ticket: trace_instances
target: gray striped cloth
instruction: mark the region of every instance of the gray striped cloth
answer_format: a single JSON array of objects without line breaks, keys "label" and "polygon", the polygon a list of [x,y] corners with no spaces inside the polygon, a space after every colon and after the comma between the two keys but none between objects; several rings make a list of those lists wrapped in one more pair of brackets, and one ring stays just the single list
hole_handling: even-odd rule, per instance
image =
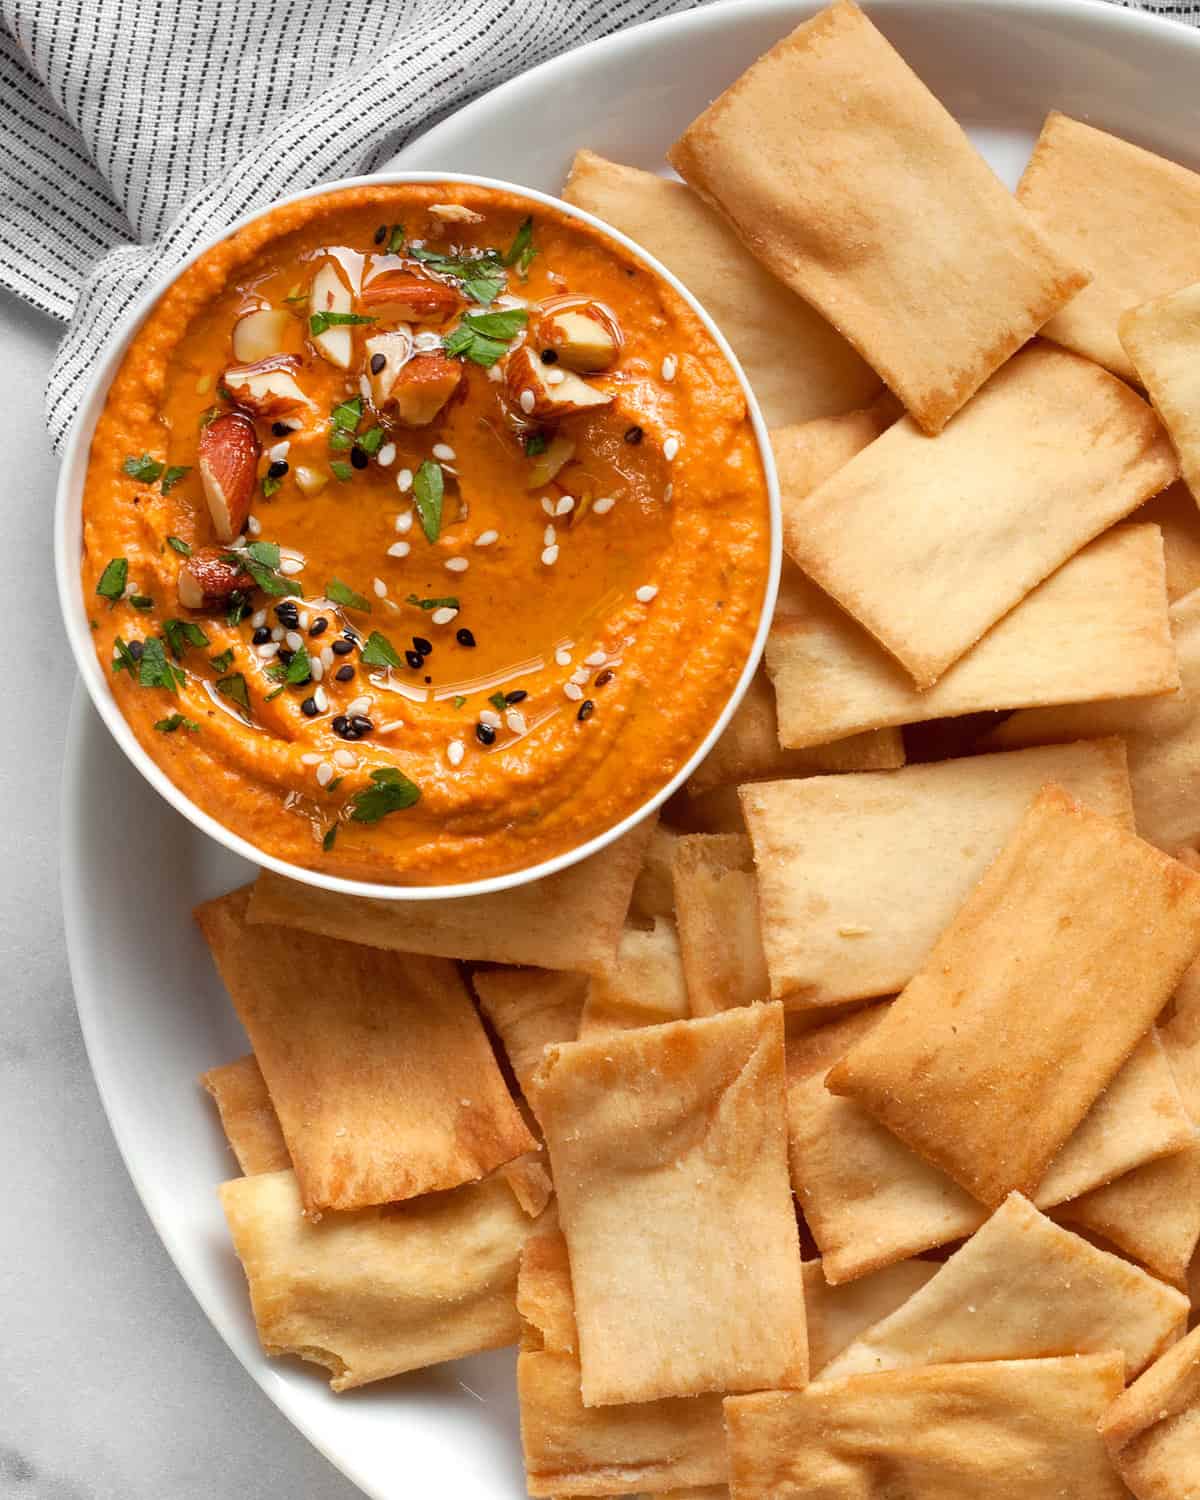
[{"label": "gray striped cloth", "polygon": [[[4,106],[0,180],[0,285],[68,326],[49,377],[45,415],[54,446],[61,445],[96,357],[144,286],[223,225],[285,193],[333,178],[370,171],[437,118],[557,52],[645,19],[691,7],[697,0],[0,0],[0,101]],[[1144,8],[1200,23],[1200,0],[1158,0]]]}]

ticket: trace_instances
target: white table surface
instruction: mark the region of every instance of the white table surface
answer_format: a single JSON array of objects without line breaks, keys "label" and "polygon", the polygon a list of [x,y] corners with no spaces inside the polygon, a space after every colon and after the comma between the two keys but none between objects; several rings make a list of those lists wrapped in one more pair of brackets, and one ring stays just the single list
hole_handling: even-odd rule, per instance
[{"label": "white table surface", "polygon": [[123,1168],[93,1085],[75,1014],[63,943],[57,870],[59,777],[75,669],[59,624],[53,584],[51,523],[56,467],[41,422],[42,389],[59,328],[0,293],[0,460],[7,531],[0,549],[0,587],[12,622],[0,728],[0,1302],[0,1498],[30,1500],[348,1500],[360,1494],[296,1433],[241,1369],[205,1319],[156,1238]]}]

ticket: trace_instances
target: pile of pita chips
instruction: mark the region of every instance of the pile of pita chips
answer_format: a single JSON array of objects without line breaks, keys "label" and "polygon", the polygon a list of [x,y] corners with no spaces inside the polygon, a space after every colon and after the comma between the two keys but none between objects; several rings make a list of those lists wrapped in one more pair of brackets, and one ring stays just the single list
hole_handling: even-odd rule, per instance
[{"label": "pile of pita chips", "polygon": [[775,46],[688,129],[670,154],[686,185],[581,151],[565,193],[650,246],[709,304],[760,391],[780,475],[787,553],[764,664],[716,747],[654,822],[546,881],[490,896],[408,905],[319,892],[268,874],[197,912],[253,1051],[204,1074],[238,1168],[220,1194],[265,1350],[323,1364],[336,1390],[512,1343],[529,1494],[664,1500],[971,1500],[1188,1499],[1200,1485],[1200,1342],[1184,1330],[1200,1309],[1200,459],[1198,176],[1094,128],[1053,114],[1014,198],[852,0],[840,0]]}]

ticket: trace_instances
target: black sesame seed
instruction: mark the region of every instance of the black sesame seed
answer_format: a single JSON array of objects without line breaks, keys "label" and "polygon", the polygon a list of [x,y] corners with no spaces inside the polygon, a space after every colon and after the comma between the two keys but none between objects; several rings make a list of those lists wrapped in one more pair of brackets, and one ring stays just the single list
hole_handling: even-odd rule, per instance
[{"label": "black sesame seed", "polygon": [[589,699],[581,703],[577,715],[577,719],[581,722],[585,721],[590,718],[594,711],[595,705],[593,701]]},{"label": "black sesame seed", "polygon": [[424,678],[424,682],[427,684],[432,684],[433,680],[432,676],[426,675]]},{"label": "black sesame seed", "polygon": [[482,722],[478,722],[475,729],[476,735],[479,741],[484,745],[492,745],[496,737],[496,732],[494,728]]},{"label": "black sesame seed", "polygon": [[332,727],[335,733],[344,737],[345,732],[348,728],[350,722],[347,716],[343,715],[337,715],[332,721]]},{"label": "black sesame seed", "polygon": [[129,653],[135,661],[141,661],[144,650],[144,643],[140,640],[131,640],[128,645]]},{"label": "black sesame seed", "polygon": [[604,669],[598,674],[594,680],[595,687],[602,687],[608,684],[614,678],[614,673],[609,669]]},{"label": "black sesame seed", "polygon": [[374,233],[373,240],[376,245],[382,244],[387,237],[387,225],[380,225]]},{"label": "black sesame seed", "polygon": [[423,656],[427,656],[432,653],[433,649],[432,643],[424,638],[413,636],[413,648]]},{"label": "black sesame seed", "polygon": [[269,642],[271,638],[271,630],[264,625],[255,629],[252,636],[252,644],[256,646],[265,644]]},{"label": "black sesame seed", "polygon": [[541,353],[540,357],[543,364],[548,365],[553,365],[557,363],[559,357],[556,351],[552,348],[546,348]]},{"label": "black sesame seed", "polygon": [[310,696],[303,700],[301,707],[302,713],[307,717],[316,717],[320,711],[314,697]]},{"label": "black sesame seed", "polygon": [[310,627],[309,634],[312,638],[322,635],[328,628],[328,618],[320,615]]},{"label": "black sesame seed", "polygon": [[408,666],[414,670],[419,670],[423,667],[424,659],[419,651],[413,650],[405,650],[405,659]]},{"label": "black sesame seed", "polygon": [[290,664],[295,653],[285,648],[278,651],[278,661],[285,665]]},{"label": "black sesame seed", "polygon": [[367,453],[360,447],[356,445],[351,449],[350,458],[351,463],[357,470],[362,470],[368,467],[369,461]]},{"label": "black sesame seed", "polygon": [[278,479],[284,477],[289,471],[289,466],[287,462],[282,460],[278,460],[271,463],[267,471],[268,478]]},{"label": "black sesame seed", "polygon": [[334,675],[336,680],[340,682],[348,682],[354,679],[355,673],[354,666],[347,664],[338,668]]},{"label": "black sesame seed", "polygon": [[514,690],[509,692],[505,696],[505,702],[509,705],[514,705],[523,701],[527,698],[528,694],[526,690]]},{"label": "black sesame seed", "polygon": [[375,727],[371,719],[363,715],[355,715],[351,721],[351,727],[360,735],[364,735],[370,733]]},{"label": "black sesame seed", "polygon": [[474,648],[476,644],[475,638],[470,629],[464,627],[457,630],[456,635],[457,642],[464,647],[469,648]]},{"label": "black sesame seed", "polygon": [[377,375],[382,372],[386,364],[386,357],[382,352],[377,352],[372,357],[370,361],[370,370],[372,374]]},{"label": "black sesame seed", "polygon": [[282,438],[290,437],[292,430],[285,422],[277,421],[272,424],[272,432],[274,436]]},{"label": "black sesame seed", "polygon": [[627,429],[624,435],[624,441],[629,444],[634,445],[639,444],[642,440],[644,436],[643,429],[638,425],[634,425]]},{"label": "black sesame seed", "polygon": [[340,638],[332,642],[332,650],[335,655],[343,656],[352,652],[354,648],[353,642]]},{"label": "black sesame seed", "polygon": [[286,601],[275,607],[275,612],[278,619],[285,627],[292,629],[298,628],[299,620],[298,607],[294,602]]}]

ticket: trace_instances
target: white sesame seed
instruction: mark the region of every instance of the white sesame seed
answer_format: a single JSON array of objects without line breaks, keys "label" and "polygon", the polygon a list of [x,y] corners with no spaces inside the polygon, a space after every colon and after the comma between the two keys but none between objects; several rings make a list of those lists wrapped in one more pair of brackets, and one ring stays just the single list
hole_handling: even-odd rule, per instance
[{"label": "white sesame seed", "polygon": [[326,645],[321,651],[319,659],[327,670],[332,667],[334,659],[334,654],[331,646]]},{"label": "white sesame seed", "polygon": [[247,520],[247,532],[252,536],[256,536],[260,535],[262,530],[261,523],[256,516],[250,515]]},{"label": "white sesame seed", "polygon": [[544,381],[549,386],[555,386],[562,383],[565,379],[565,374],[562,370],[552,369],[544,373]]},{"label": "white sesame seed", "polygon": [[403,534],[411,530],[413,523],[413,512],[411,510],[400,513],[396,516],[394,525],[397,532]]},{"label": "white sesame seed", "polygon": [[555,506],[554,511],[555,515],[559,517],[569,514],[573,510],[575,503],[573,496],[565,495],[558,500]]},{"label": "white sesame seed", "polygon": [[522,409],[526,414],[532,413],[536,403],[536,399],[532,390],[527,389],[522,391],[519,398],[519,402]]},{"label": "white sesame seed", "polygon": [[487,376],[489,380],[495,383],[499,383],[503,380],[504,376],[499,364],[495,364],[488,368],[487,372]]},{"label": "white sesame seed", "polygon": [[264,609],[260,609],[253,614],[250,622],[253,628],[257,629],[265,625],[267,618],[267,611]]},{"label": "white sesame seed", "polygon": [[496,728],[500,726],[501,722],[499,714],[493,710],[489,709],[482,709],[479,713],[479,722],[489,727]]},{"label": "white sesame seed", "polygon": [[457,608],[443,606],[432,612],[431,617],[431,623],[435,625],[444,625],[449,623],[457,616],[458,612]]},{"label": "white sesame seed", "polygon": [[288,631],[285,636],[285,641],[287,648],[293,652],[299,651],[304,644],[303,637],[296,631]]},{"label": "white sesame seed", "polygon": [[396,477],[397,488],[402,492],[407,492],[411,489],[413,482],[413,471],[408,468],[402,468],[398,473]]},{"label": "white sesame seed", "polygon": [[306,753],[301,756],[301,763],[307,766],[313,766],[319,764],[321,760],[321,755],[313,753]]},{"label": "white sesame seed", "polygon": [[323,762],[317,766],[316,774],[316,778],[319,785],[323,787],[327,785],[333,779],[335,772],[334,767],[328,762]]},{"label": "white sesame seed", "polygon": [[541,502],[541,506],[545,514],[550,517],[553,517],[555,512],[555,503],[553,499],[549,497],[542,497]]},{"label": "white sesame seed", "polygon": [[458,766],[465,757],[465,744],[460,740],[452,740],[447,747],[446,754],[448,762],[453,766]]},{"label": "white sesame seed", "polygon": [[567,666],[571,664],[572,660],[572,656],[568,650],[561,648],[555,652],[555,660],[557,665],[562,666]]},{"label": "white sesame seed", "polygon": [[256,648],[256,652],[259,658],[263,660],[268,660],[277,655],[280,648],[278,642],[273,641],[261,645]]},{"label": "white sesame seed", "polygon": [[644,603],[649,603],[656,597],[658,590],[657,586],[646,585],[638,588],[635,593],[635,596],[638,601]]},{"label": "white sesame seed", "polygon": [[607,513],[612,510],[615,504],[615,500],[610,497],[602,497],[595,501],[592,508],[596,514],[602,515]]},{"label": "white sesame seed", "polygon": [[557,545],[546,546],[541,555],[541,560],[544,565],[551,566],[555,564],[558,558],[559,553],[559,549]]},{"label": "white sesame seed", "polygon": [[583,695],[582,688],[572,681],[567,681],[563,686],[564,695],[570,700],[575,701],[582,699]]},{"label": "white sesame seed", "polygon": [[556,533],[555,528],[551,523],[544,528],[543,541],[544,546],[548,547],[554,544],[556,540]]},{"label": "white sesame seed", "polygon": [[270,448],[267,453],[268,459],[272,462],[286,461],[290,446],[289,440],[282,440]]},{"label": "white sesame seed", "polygon": [[276,642],[282,642],[286,633],[285,628],[281,625],[276,625],[271,632],[271,639]]},{"label": "white sesame seed", "polygon": [[663,446],[663,453],[667,461],[673,461],[679,452],[680,445],[679,438],[672,436],[666,439]]},{"label": "white sesame seed", "polygon": [[497,530],[493,529],[488,529],[481,533],[475,540],[474,545],[477,547],[487,547],[492,545],[499,539],[499,534]]},{"label": "white sesame seed", "polygon": [[377,462],[384,467],[388,467],[395,461],[397,449],[394,443],[386,443],[380,449],[377,455]]},{"label": "white sesame seed", "polygon": [[368,714],[372,706],[372,700],[369,696],[363,695],[354,699],[346,708],[346,714],[351,717]]},{"label": "white sesame seed", "polygon": [[469,566],[469,560],[465,557],[457,556],[446,560],[444,565],[446,570],[457,573],[465,572]]},{"label": "white sesame seed", "polygon": [[395,558],[403,558],[410,554],[411,548],[410,543],[401,539],[389,546],[387,550],[388,555]]},{"label": "white sesame seed", "polygon": [[456,457],[456,452],[452,447],[444,443],[436,443],[432,449],[432,456],[441,462],[449,463],[454,461]]},{"label": "white sesame seed", "polygon": [[377,577],[373,580],[373,589],[376,596],[380,598],[386,597],[388,590],[386,583],[381,579]]},{"label": "white sesame seed", "polygon": [[527,725],[523,715],[517,708],[509,708],[505,714],[505,722],[509,730],[516,734],[522,734],[526,732]]},{"label": "white sesame seed", "polygon": [[327,693],[323,686],[318,685],[313,694],[314,701],[318,710],[323,713],[328,709],[329,705]]},{"label": "white sesame seed", "polygon": [[357,764],[356,756],[346,748],[338,748],[333,753],[333,759],[340,766],[344,768],[351,768]]},{"label": "white sesame seed", "polygon": [[581,667],[572,672],[571,681],[580,685],[586,683],[590,674],[589,670],[585,667]]},{"label": "white sesame seed", "polygon": [[299,629],[304,630],[308,629],[310,622],[310,616],[306,610],[298,610],[297,616]]},{"label": "white sesame seed", "polygon": [[325,672],[325,668],[324,664],[319,656],[310,658],[310,675],[313,681],[319,683],[323,678]]},{"label": "white sesame seed", "polygon": [[678,364],[676,357],[672,354],[668,354],[662,361],[661,370],[662,379],[667,382],[673,381],[677,372]]},{"label": "white sesame seed", "polygon": [[672,500],[674,487],[672,483],[668,483],[665,487],[664,492],[664,502],[669,504]]},{"label": "white sesame seed", "polygon": [[597,649],[584,658],[585,665],[593,667],[602,666],[607,659],[606,652],[600,649]]},{"label": "white sesame seed", "polygon": [[305,565],[303,560],[292,558],[284,558],[280,563],[279,568],[279,572],[287,576],[293,576],[297,575],[303,571]]}]

